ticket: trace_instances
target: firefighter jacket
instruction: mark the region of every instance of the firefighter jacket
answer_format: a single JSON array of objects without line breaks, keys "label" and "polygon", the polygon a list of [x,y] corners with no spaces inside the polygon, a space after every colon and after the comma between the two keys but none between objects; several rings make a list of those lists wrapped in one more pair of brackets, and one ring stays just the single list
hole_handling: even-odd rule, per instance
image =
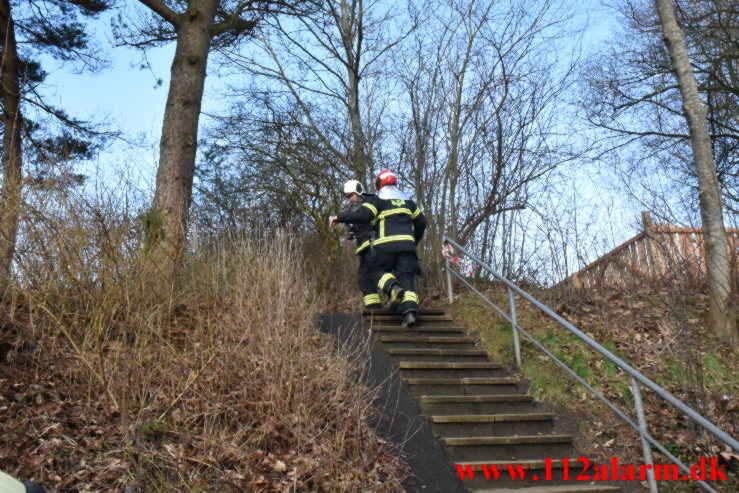
[{"label": "firefighter jacket", "polygon": [[[350,223],[349,232],[354,238],[356,245],[355,253],[358,255],[370,248],[375,235],[373,224],[365,222],[360,223]],[[365,203],[375,204],[378,199],[375,195],[363,193],[362,196],[363,203],[355,206],[347,212],[357,211]],[[339,219],[342,216],[339,213]],[[340,219],[339,222],[345,222]]]},{"label": "firefighter jacket", "polygon": [[413,201],[398,199],[384,200],[373,196],[373,200],[366,200],[361,206],[338,215],[337,222],[355,224],[370,224],[374,226],[375,238],[372,244],[374,248],[388,252],[415,251],[417,243],[422,239],[425,232],[427,222],[425,217]]}]

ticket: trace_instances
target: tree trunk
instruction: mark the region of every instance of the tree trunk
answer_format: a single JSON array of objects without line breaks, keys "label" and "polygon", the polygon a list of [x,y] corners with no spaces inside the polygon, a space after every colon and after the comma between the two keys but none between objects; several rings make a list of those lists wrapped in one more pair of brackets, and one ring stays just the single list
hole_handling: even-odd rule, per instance
[{"label": "tree trunk", "polygon": [[352,130],[353,139],[352,162],[357,179],[362,183],[366,183],[367,173],[368,168],[365,150],[365,139],[362,127],[359,105],[359,77],[349,68],[349,97],[348,106]]},{"label": "tree trunk", "polygon": [[3,107],[3,153],[2,157],[3,175],[3,186],[0,198],[0,296],[4,296],[10,284],[11,269],[16,247],[16,241],[20,214],[22,182],[22,165],[20,91],[17,50],[14,25],[9,0],[0,0],[0,43],[3,51],[2,64],[0,68],[0,80],[2,84],[0,91]]},{"label": "tree trunk", "polygon": [[457,82],[456,95],[452,109],[453,115],[449,126],[450,138],[450,149],[445,171],[449,177],[449,208],[446,225],[449,236],[459,242],[457,233],[458,217],[458,213],[456,200],[457,194],[457,185],[459,174],[459,147],[462,130],[460,123],[462,108],[462,96],[465,73],[466,72],[462,71]]},{"label": "tree trunk", "polygon": [[197,145],[197,134],[208,56],[218,0],[191,0],[186,11],[181,17],[177,32],[176,50],[171,70],[171,80],[165,110],[160,148],[160,157],[153,203],[147,222],[147,247],[150,251],[150,259],[162,278],[162,286],[169,289],[178,288],[191,197]]},{"label": "tree trunk", "polygon": [[351,125],[353,143],[352,152],[352,164],[356,179],[363,183],[367,183],[368,159],[365,150],[365,137],[362,126],[359,104],[359,86],[360,80],[359,73],[362,50],[363,28],[363,0],[349,5],[346,0],[341,0],[340,5],[341,14],[340,27],[341,37],[346,56],[348,104],[348,109]]},{"label": "tree trunk", "polygon": [[691,139],[691,143],[698,180],[699,198],[706,253],[707,275],[709,290],[709,321],[711,329],[722,339],[733,344],[737,343],[736,325],[733,317],[731,303],[731,274],[728,258],[727,239],[723,221],[721,199],[711,142],[707,131],[706,109],[699,95],[697,82],[693,73],[671,0],[655,0],[664,36],[664,40],[670,56],[672,68],[678,81]]}]

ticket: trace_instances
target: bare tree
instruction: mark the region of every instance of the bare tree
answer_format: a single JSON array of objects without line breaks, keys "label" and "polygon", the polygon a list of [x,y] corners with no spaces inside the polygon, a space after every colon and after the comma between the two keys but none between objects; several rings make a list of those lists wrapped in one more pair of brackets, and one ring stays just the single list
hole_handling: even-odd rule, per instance
[{"label": "bare tree", "polygon": [[572,74],[570,62],[554,70],[551,40],[569,38],[566,26],[571,12],[568,3],[539,2],[525,10],[503,1],[451,2],[442,8],[434,8],[426,27],[413,39],[412,51],[399,60],[398,71],[411,112],[404,122],[401,144],[401,166],[415,187],[419,205],[430,213],[431,220],[429,228],[431,255],[436,259],[442,235],[450,234],[464,243],[471,242],[481,246],[481,253],[493,243],[497,227],[511,226],[510,217],[504,221],[490,220],[493,216],[525,208],[531,198],[532,184],[561,164],[575,158],[574,147],[557,138],[554,129],[563,116],[562,106]]},{"label": "bare tree", "polygon": [[21,94],[18,76],[18,57],[14,23],[12,17],[10,3],[5,0],[0,1],[0,36],[3,41],[3,54],[1,75],[3,102],[3,179],[2,202],[0,209],[0,228],[2,228],[2,251],[0,251],[0,278],[2,282],[2,292],[4,293],[10,278],[11,265],[15,250],[20,206],[22,177],[21,173],[22,161],[22,153],[20,101]]},{"label": "bare tree", "polygon": [[172,41],[176,43],[160,144],[160,157],[152,206],[147,216],[147,246],[150,256],[150,264],[158,269],[166,287],[177,286],[191,199],[197,144],[198,125],[209,53],[214,47],[233,44],[251,34],[261,18],[268,12],[296,12],[302,0],[266,0],[253,2],[244,0],[139,0],[149,11],[149,15],[140,16],[118,32],[124,43],[142,48]]},{"label": "bare tree", "polygon": [[388,31],[396,15],[394,7],[387,7],[375,1],[353,0],[327,0],[311,15],[285,21],[273,16],[259,38],[258,49],[247,53],[235,52],[228,54],[227,61],[249,72],[260,82],[260,87],[272,87],[272,99],[280,98],[301,111],[295,114],[300,124],[310,128],[334,157],[330,161],[345,167],[338,173],[354,177],[365,183],[375,170],[371,149],[373,144],[368,138],[373,134],[373,126],[380,119],[382,103],[375,100],[367,88],[367,81],[375,77],[384,57],[414,29],[415,25],[405,26],[391,38]]},{"label": "bare tree", "polygon": [[[326,215],[341,203],[340,184],[349,177],[367,183],[374,174],[377,160],[382,160],[381,140],[389,89],[387,74],[382,72],[386,58],[415,27],[415,23],[396,24],[397,8],[379,2],[359,0],[331,0],[324,2],[311,14],[297,18],[268,17],[254,43],[245,50],[233,49],[223,51],[225,65],[251,75],[245,85],[242,76],[228,96],[232,103],[228,112],[213,117],[217,123],[212,132],[213,137],[228,153],[231,164],[239,169],[244,181],[256,184],[252,192],[303,213],[303,223],[317,232],[322,246],[329,252],[335,251],[337,232],[328,227]],[[279,216],[288,217],[288,211],[280,211]],[[387,33],[394,27],[401,26],[391,35]],[[269,176],[268,182],[258,176]]]},{"label": "bare tree", "polygon": [[[412,186],[418,204],[430,218],[428,253],[437,254],[441,235],[454,230],[461,241],[479,246],[489,254],[500,228],[511,228],[522,237],[525,218],[508,217],[499,221],[490,218],[524,208],[539,189],[534,185],[553,169],[577,156],[576,149],[556,132],[573,70],[552,63],[557,56],[552,39],[571,39],[567,27],[570,13],[567,2],[543,1],[528,9],[497,0],[409,5],[407,12],[390,11],[384,3],[330,1],[312,15],[296,19],[269,18],[249,51],[227,50],[224,54],[229,67],[252,74],[245,88],[243,82],[228,95],[233,109],[219,116],[211,135],[223,148],[231,166],[240,169],[238,181],[259,184],[251,191],[273,201],[286,194],[325,242],[335,242],[336,236],[325,225],[326,212],[338,204],[337,184],[348,177],[370,178],[381,166],[399,170],[404,187]],[[506,242],[508,265],[524,259],[521,242]]]},{"label": "bare tree", "polygon": [[[318,234],[321,244],[329,250],[335,249],[336,231],[329,228],[325,214],[340,202],[340,189],[336,186],[342,179],[338,171],[342,164],[335,156],[335,149],[330,148],[312,129],[298,123],[302,110],[283,106],[266,95],[254,95],[242,110],[233,107],[228,114],[216,118],[217,125],[207,132],[218,144],[219,154],[227,160],[231,175],[225,190],[241,184],[238,195],[233,197],[238,203],[230,205],[230,210],[242,210],[246,212],[233,227],[287,227],[294,231],[309,228]],[[201,203],[209,203],[224,195],[218,190],[225,187],[201,182],[198,186],[201,192]]]},{"label": "bare tree", "polygon": [[[670,221],[694,223],[699,215],[697,179],[692,157],[691,138],[684,118],[681,95],[672,72],[669,56],[664,48],[660,23],[652,1],[640,0],[621,0],[616,3],[622,22],[621,30],[605,51],[594,55],[583,71],[582,78],[586,86],[581,98],[583,111],[588,121],[602,131],[599,159],[611,159],[623,171],[625,188],[633,189],[634,199],[654,198],[650,208]],[[736,213],[739,181],[739,128],[736,117],[739,107],[739,74],[735,63],[739,20],[736,14],[736,0],[697,0],[682,3],[677,15],[684,33],[685,44],[698,84],[698,90],[706,106],[709,132],[714,154],[714,161],[726,211]],[[637,174],[643,178],[635,187],[634,178]]]},{"label": "bare tree", "polygon": [[736,345],[737,335],[730,299],[731,291],[731,272],[728,259],[726,231],[724,227],[721,203],[721,196],[716,173],[711,142],[706,121],[706,109],[699,95],[697,82],[692,70],[680,27],[675,16],[672,0],[655,0],[672,67],[678,82],[683,101],[684,112],[690,134],[693,157],[698,179],[699,195],[708,273],[710,327],[721,339]]}]

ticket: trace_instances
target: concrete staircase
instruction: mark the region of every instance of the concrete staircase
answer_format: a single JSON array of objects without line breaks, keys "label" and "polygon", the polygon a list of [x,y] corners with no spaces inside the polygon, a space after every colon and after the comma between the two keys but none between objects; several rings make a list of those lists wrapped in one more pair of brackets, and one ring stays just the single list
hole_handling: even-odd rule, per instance
[{"label": "concrete staircase", "polygon": [[[423,414],[430,420],[434,434],[443,446],[448,460],[456,468],[481,464],[529,468],[525,480],[512,480],[508,470],[502,470],[498,480],[486,480],[483,470],[475,470],[474,479],[461,481],[470,492],[489,492],[554,493],[558,492],[609,493],[621,491],[619,487],[586,481],[562,480],[563,464],[561,458],[570,458],[570,476],[573,480],[580,472],[580,464],[576,462],[571,435],[555,433],[553,414],[539,411],[521,382],[506,375],[500,364],[490,362],[486,352],[476,348],[476,341],[441,310],[423,309],[414,328],[400,328],[401,317],[384,311],[364,312],[364,327],[377,335],[382,348],[390,356],[409,392],[416,400]],[[546,458],[551,458],[550,465],[551,480],[545,480]],[[592,469],[585,474],[593,474]]]}]

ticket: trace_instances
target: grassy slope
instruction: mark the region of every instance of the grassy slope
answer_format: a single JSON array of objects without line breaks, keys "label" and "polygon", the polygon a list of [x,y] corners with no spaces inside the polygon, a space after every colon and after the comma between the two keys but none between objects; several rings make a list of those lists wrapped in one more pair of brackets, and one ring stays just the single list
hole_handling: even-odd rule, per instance
[{"label": "grassy slope", "polygon": [[[679,312],[674,312],[674,299],[666,293],[652,294],[646,292],[609,294],[558,304],[556,310],[611,351],[651,378],[733,436],[739,431],[739,374],[737,370],[737,354],[720,347],[702,325],[700,314],[705,308],[705,298],[700,295],[681,299]],[[567,413],[581,417],[579,448],[585,454],[597,458],[617,456],[625,463],[641,463],[641,448],[637,435],[605,406],[526,340],[523,345],[521,375],[530,381],[530,393],[539,401],[544,401]],[[519,324],[590,384],[633,417],[633,402],[628,378],[613,363],[604,360],[572,335],[528,304],[518,300],[517,305]],[[690,463],[698,457],[720,456],[736,472],[738,460],[714,442],[695,435],[675,412],[649,392],[643,392],[651,433],[673,453],[678,454]],[[511,326],[473,294],[463,294],[451,307],[452,316],[480,335],[483,347],[498,361],[514,367],[514,357]],[[508,300],[506,291],[494,287],[485,291],[488,297],[507,312]],[[693,491],[693,487],[668,484],[668,491]],[[731,482],[720,487],[725,491],[733,491],[737,481],[735,475]]]},{"label": "grassy slope", "polygon": [[[367,425],[372,412],[368,392],[350,378],[354,367],[334,351],[331,341],[315,330],[315,315],[326,304],[305,270],[305,261],[298,247],[278,238],[256,238],[193,252],[188,262],[186,289],[166,304],[158,304],[147,290],[146,276],[123,254],[116,256],[117,270],[104,271],[95,235],[70,233],[55,255],[69,254],[67,270],[43,274],[5,303],[0,338],[0,468],[23,479],[31,477],[57,492],[110,491],[221,491],[401,491],[399,480],[406,472],[391,450]],[[263,244],[271,245],[267,256]]]}]

